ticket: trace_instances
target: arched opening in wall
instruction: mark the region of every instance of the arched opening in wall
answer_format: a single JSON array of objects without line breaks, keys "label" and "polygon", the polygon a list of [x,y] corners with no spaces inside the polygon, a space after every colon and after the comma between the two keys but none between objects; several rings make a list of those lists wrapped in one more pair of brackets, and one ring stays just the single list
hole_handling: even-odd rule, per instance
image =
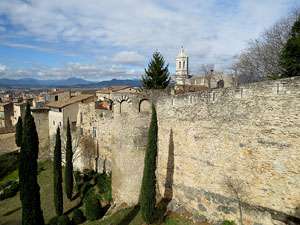
[{"label": "arched opening in wall", "polygon": [[145,99],[144,99],[140,101],[139,106],[139,112],[151,112],[151,104],[149,100]]},{"label": "arched opening in wall", "polygon": [[219,80],[217,83],[217,87],[219,88],[223,88],[224,86],[224,81],[223,80]]},{"label": "arched opening in wall", "polygon": [[130,107],[128,102],[124,100],[120,103],[120,113],[129,113],[130,111]]}]

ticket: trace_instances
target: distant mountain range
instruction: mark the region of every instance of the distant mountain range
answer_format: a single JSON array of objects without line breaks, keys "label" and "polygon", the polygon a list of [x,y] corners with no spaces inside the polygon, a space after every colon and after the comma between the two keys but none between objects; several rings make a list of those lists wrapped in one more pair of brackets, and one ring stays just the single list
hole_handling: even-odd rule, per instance
[{"label": "distant mountain range", "polygon": [[141,80],[136,79],[132,80],[127,79],[125,80],[121,80],[113,79],[109,81],[95,82],[88,81],[80,78],[76,78],[72,77],[67,79],[61,80],[40,80],[33,78],[27,78],[15,80],[9,79],[0,79],[0,87],[59,87],[63,88],[68,87],[68,88],[72,87],[83,88],[100,88],[108,86],[114,86],[125,85],[133,87],[137,87],[141,86]]}]

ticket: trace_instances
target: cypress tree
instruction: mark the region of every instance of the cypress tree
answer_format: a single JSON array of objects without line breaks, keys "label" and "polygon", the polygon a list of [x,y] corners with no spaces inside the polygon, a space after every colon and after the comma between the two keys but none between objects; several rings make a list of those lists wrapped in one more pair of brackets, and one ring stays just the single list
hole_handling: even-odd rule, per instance
[{"label": "cypress tree", "polygon": [[144,165],[143,177],[142,182],[140,197],[140,204],[142,217],[145,222],[149,224],[153,221],[155,210],[156,198],[155,200],[156,192],[156,177],[155,173],[156,169],[157,145],[157,139],[158,131],[156,111],[154,106],[152,103],[152,116],[148,136],[146,151]]},{"label": "cypress tree", "polygon": [[66,157],[65,176],[64,182],[65,186],[65,192],[67,196],[67,198],[71,200],[72,196],[73,188],[73,165],[72,160],[73,156],[72,147],[72,141],[70,127],[69,119],[68,117],[67,126],[67,133],[66,152]]},{"label": "cypress tree", "polygon": [[19,178],[20,190],[20,199],[22,203],[22,225],[44,225],[44,220],[42,211],[40,205],[40,201],[39,186],[37,180],[37,172],[38,166],[37,162],[38,156],[38,144],[39,146],[38,136],[34,120],[30,112],[30,105],[31,104],[27,103],[23,126],[22,139],[20,154]]},{"label": "cypress tree", "polygon": [[282,77],[287,77],[300,76],[300,15],[297,20],[295,22],[292,28],[291,32],[291,36],[288,40],[284,46],[280,55],[280,62],[283,69],[283,72]]},{"label": "cypress tree", "polygon": [[60,133],[60,129],[58,126],[57,131],[56,138],[56,142],[54,150],[53,168],[54,182],[54,202],[57,216],[61,216],[63,213],[63,200],[62,181],[62,175],[61,156],[61,142]]},{"label": "cypress tree", "polygon": [[22,141],[22,118],[20,117],[18,117],[18,121],[16,125],[15,141],[16,145],[19,147],[21,147]]},{"label": "cypress tree", "polygon": [[153,53],[153,57],[149,63],[148,65],[148,69],[145,69],[145,76],[142,77],[142,84],[144,89],[164,89],[169,85],[170,79],[170,74],[168,70],[168,63],[165,67],[165,62],[163,56],[157,51]]}]

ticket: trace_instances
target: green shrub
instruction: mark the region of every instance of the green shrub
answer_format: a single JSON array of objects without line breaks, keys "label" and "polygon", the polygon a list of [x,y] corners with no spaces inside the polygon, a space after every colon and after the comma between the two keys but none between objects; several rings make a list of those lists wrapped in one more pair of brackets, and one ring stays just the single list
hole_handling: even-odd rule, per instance
[{"label": "green shrub", "polygon": [[89,198],[86,204],[86,208],[85,215],[88,220],[92,220],[91,221],[100,219],[102,215],[102,210],[101,205],[99,201],[96,197]]},{"label": "green shrub", "polygon": [[112,174],[108,175],[105,173],[101,174],[97,177],[97,186],[99,190],[99,193],[103,195],[107,201],[111,202],[112,198],[111,191],[111,175]]},{"label": "green shrub", "polygon": [[83,185],[83,183],[76,183],[75,185],[75,189],[76,191],[80,191],[80,190]]},{"label": "green shrub", "polygon": [[48,225],[57,225],[58,220],[58,216],[55,216],[49,220]]},{"label": "green shrub", "polygon": [[86,169],[88,170],[84,170],[83,179],[84,182],[89,181],[93,179],[93,174],[94,176],[95,172],[94,170]]},{"label": "green shrub", "polygon": [[83,223],[86,219],[84,216],[83,212],[81,211],[83,210],[77,209],[73,212],[72,218],[73,224],[76,225]]},{"label": "green shrub", "polygon": [[237,224],[233,221],[224,220],[222,223],[222,225],[235,225]]},{"label": "green shrub", "polygon": [[57,221],[57,225],[72,225],[72,224],[68,216],[64,215],[60,216],[59,216]]},{"label": "green shrub", "polygon": [[88,200],[89,199],[92,197],[94,197],[94,188],[90,187],[86,193],[84,195],[82,199],[83,204],[85,204]]},{"label": "green shrub", "polygon": [[88,182],[84,182],[86,183],[83,183],[82,187],[80,189],[81,195],[81,199],[84,199],[85,196],[88,191],[91,187],[91,186]]},{"label": "green shrub", "polygon": [[75,179],[76,183],[79,183],[81,180],[82,179],[80,171],[75,171],[74,174]]},{"label": "green shrub", "polygon": [[19,162],[19,153],[12,152],[14,153],[9,153],[1,155],[0,158],[0,180],[1,180],[8,175],[18,168]]},{"label": "green shrub", "polygon": [[15,181],[10,183],[12,184],[8,187],[4,189],[2,194],[0,194],[0,200],[2,200],[15,196],[19,190],[19,183]]}]

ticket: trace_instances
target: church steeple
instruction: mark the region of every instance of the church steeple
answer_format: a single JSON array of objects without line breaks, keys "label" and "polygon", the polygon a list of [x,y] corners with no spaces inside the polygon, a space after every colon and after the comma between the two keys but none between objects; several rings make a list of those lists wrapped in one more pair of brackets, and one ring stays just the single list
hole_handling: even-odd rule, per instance
[{"label": "church steeple", "polygon": [[181,85],[185,85],[188,78],[188,57],[185,53],[183,47],[181,47],[181,51],[177,57],[176,58],[176,64],[175,81],[175,88],[176,90],[176,86]]}]

